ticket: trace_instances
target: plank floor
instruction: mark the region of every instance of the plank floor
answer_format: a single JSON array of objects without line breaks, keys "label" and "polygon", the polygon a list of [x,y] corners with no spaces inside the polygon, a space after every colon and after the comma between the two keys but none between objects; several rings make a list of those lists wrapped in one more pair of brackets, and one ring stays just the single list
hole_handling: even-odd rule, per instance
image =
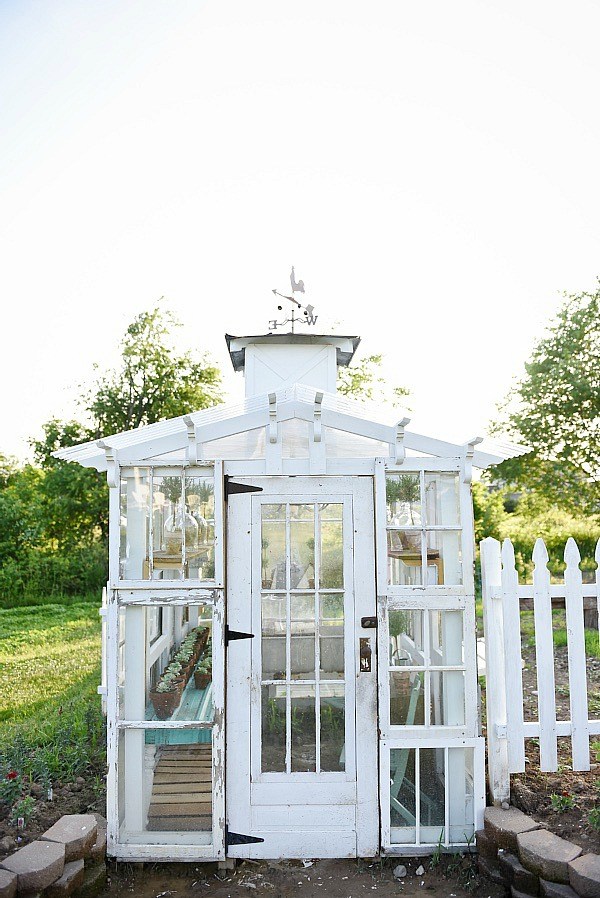
[{"label": "plank floor", "polygon": [[148,831],[195,831],[212,829],[212,745],[197,744],[193,745],[163,745],[157,751],[150,805],[148,815]]}]

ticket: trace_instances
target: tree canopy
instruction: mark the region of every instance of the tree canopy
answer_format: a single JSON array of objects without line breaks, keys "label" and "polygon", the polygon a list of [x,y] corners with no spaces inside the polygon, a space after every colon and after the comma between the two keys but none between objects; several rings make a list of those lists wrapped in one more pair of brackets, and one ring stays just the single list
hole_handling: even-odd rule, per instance
[{"label": "tree canopy", "polygon": [[496,424],[495,430],[507,429],[512,436],[531,447],[533,451],[525,456],[503,462],[497,469],[500,476],[521,489],[533,489],[558,506],[574,512],[600,513],[600,349],[600,281],[597,292],[568,295],[543,337],[535,344],[530,361],[525,366],[525,375],[515,387],[502,408],[502,420]]}]

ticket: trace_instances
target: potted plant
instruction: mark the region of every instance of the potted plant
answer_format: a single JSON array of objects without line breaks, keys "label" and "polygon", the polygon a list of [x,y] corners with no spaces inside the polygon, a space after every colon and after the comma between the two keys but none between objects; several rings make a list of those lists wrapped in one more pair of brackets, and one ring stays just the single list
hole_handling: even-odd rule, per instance
[{"label": "potted plant", "polygon": [[212,677],[212,672],[210,667],[208,661],[201,661],[194,674],[195,686],[198,689],[206,689],[211,681]]}]

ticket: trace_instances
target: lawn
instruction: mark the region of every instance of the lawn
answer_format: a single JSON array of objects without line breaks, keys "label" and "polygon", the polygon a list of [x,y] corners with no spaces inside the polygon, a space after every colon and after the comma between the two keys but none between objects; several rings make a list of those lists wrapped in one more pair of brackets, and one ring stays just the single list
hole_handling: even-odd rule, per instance
[{"label": "lawn", "polygon": [[96,689],[100,679],[100,641],[101,627],[97,604],[81,602],[67,605],[54,604],[0,610],[0,777],[9,770],[17,770],[23,776],[45,781],[63,779],[101,769],[103,748],[103,721]]}]

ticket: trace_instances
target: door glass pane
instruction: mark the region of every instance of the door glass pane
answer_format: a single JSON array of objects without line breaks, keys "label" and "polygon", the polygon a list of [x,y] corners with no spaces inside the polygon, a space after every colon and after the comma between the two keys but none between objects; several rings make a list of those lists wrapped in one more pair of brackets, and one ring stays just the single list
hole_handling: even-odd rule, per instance
[{"label": "door glass pane", "polygon": [[429,658],[431,666],[462,665],[464,661],[463,652],[463,612],[458,610],[454,611],[435,610],[430,612],[429,637],[430,642],[429,651]]},{"label": "door glass pane", "polygon": [[392,843],[401,844],[414,843],[416,839],[416,804],[415,781],[415,748],[402,748],[390,750],[390,819],[392,830]]},{"label": "door glass pane", "polygon": [[297,510],[301,516],[299,520],[292,516],[290,523],[290,588],[295,589],[314,589],[315,583],[315,565],[314,506],[291,506],[291,516]]},{"label": "door glass pane", "polygon": [[307,685],[294,685],[290,687],[291,705],[291,772],[316,772],[316,727],[315,704],[315,687]]},{"label": "door glass pane", "polygon": [[420,473],[405,473],[396,475],[386,475],[387,523],[397,527],[420,527],[422,522],[422,508],[420,492]]},{"label": "door glass pane", "polygon": [[261,767],[263,772],[285,772],[286,768],[286,685],[268,685],[261,688],[261,712],[262,716],[261,727]]},{"label": "door glass pane", "polygon": [[183,562],[182,551],[186,528],[188,529],[187,540],[190,546],[197,545],[198,525],[188,512],[182,509],[183,477],[176,473],[168,476],[153,475],[152,517],[153,533],[153,579],[180,579],[183,575]]},{"label": "door glass pane", "polygon": [[422,585],[422,540],[421,531],[388,530],[387,535],[388,559],[388,575],[390,585]]},{"label": "door glass pane", "polygon": [[445,824],[445,750],[441,748],[420,748],[419,753],[420,781],[419,786],[420,820],[420,842],[437,842],[443,835],[443,828]]},{"label": "door glass pane", "polygon": [[345,688],[343,684],[334,684],[328,685],[322,684],[320,688],[320,770],[325,771],[345,771]]},{"label": "door glass pane", "polygon": [[[343,540],[342,505],[338,503],[327,504],[326,511],[326,516],[320,515],[320,588],[325,589],[338,589],[343,588]],[[337,521],[333,516],[337,514]]]},{"label": "door glass pane", "polygon": [[426,535],[427,543],[427,585],[462,585],[462,567],[460,537],[460,531],[428,531]]},{"label": "door glass pane", "polygon": [[459,478],[457,473],[425,473],[425,500],[427,525],[459,526]]},{"label": "door glass pane", "polygon": [[262,594],[262,637],[261,641],[262,663],[262,676],[264,680],[286,680],[286,593],[282,594]]},{"label": "door glass pane", "polygon": [[344,679],[344,594],[320,594],[320,680]]},{"label": "door glass pane", "polygon": [[292,595],[290,604],[291,614],[291,678],[296,679],[315,679],[315,598],[313,593],[309,595]]},{"label": "door glass pane", "polygon": [[424,713],[424,672],[394,671],[390,673],[390,724],[401,726],[421,726],[425,724]]},{"label": "door glass pane", "polygon": [[[285,590],[287,586],[286,527],[285,519],[281,522],[263,518],[261,541],[262,589],[276,589]],[[265,510],[270,506],[263,506],[263,516]]]},{"label": "door glass pane", "polygon": [[464,725],[465,720],[464,671],[430,671],[430,681],[431,725],[458,726]]},{"label": "door glass pane", "polygon": [[390,657],[389,661],[391,666],[421,666],[425,665],[423,629],[423,610],[390,610],[388,615],[389,621],[389,635]]},{"label": "door glass pane", "polygon": [[448,749],[449,819],[450,841],[454,843],[464,843],[469,841],[473,836],[475,828],[474,823],[474,750],[456,747]]}]

